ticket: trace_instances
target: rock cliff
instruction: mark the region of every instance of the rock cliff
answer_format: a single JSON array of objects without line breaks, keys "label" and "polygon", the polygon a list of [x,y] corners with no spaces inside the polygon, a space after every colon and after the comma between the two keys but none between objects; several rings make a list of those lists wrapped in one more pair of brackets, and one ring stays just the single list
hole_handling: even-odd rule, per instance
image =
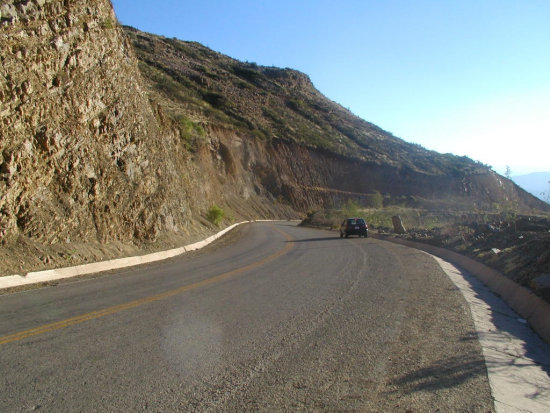
[{"label": "rock cliff", "polygon": [[[361,197],[378,190],[389,200],[410,199],[432,201],[444,198],[480,206],[511,199],[524,209],[540,206],[507,180],[474,163],[433,153],[409,144],[356,117],[318,93],[305,75],[294,71],[260,67],[235,61],[197,44],[162,38],[119,26],[109,0],[7,0],[0,7],[0,261],[6,264],[0,274],[52,265],[68,264],[104,257],[99,253],[74,253],[77,244],[104,245],[111,243],[142,246],[170,236],[173,244],[214,229],[204,218],[208,207],[217,203],[225,209],[228,220],[263,217],[294,217],[309,208],[336,204],[349,196]],[[132,252],[120,246],[105,256]],[[161,243],[150,248],[166,247]]]},{"label": "rock cliff", "polygon": [[[179,234],[184,237],[199,233],[208,223],[197,224],[210,204],[224,200],[220,190],[222,183],[209,179],[220,161],[205,147],[195,154],[195,162],[191,161],[178,130],[146,93],[132,47],[119,27],[109,1],[14,0],[3,3],[0,9],[0,48],[1,52],[0,81],[0,238],[5,255],[3,263],[22,251],[29,242],[35,249],[28,247],[25,255],[40,257],[45,262],[56,261],[57,256],[43,249],[43,245],[68,245],[78,243],[107,243],[112,241],[139,244],[157,239],[161,233]],[[242,209],[243,215],[255,216],[274,214],[268,207],[255,207],[252,199],[252,207]],[[233,193],[246,193],[242,184]],[[23,255],[20,260],[24,267],[27,260]]]},{"label": "rock cliff", "polygon": [[170,195],[169,186],[179,179],[171,154],[178,149],[174,134],[164,128],[141,87],[141,79],[131,47],[116,24],[116,19],[109,1],[15,1],[2,9],[2,66],[0,76],[0,94],[3,104],[1,130],[1,223],[4,239],[19,233],[49,243],[70,240],[144,239],[155,234],[160,222],[171,223],[185,215],[186,205],[174,210],[168,210],[166,202]]}]

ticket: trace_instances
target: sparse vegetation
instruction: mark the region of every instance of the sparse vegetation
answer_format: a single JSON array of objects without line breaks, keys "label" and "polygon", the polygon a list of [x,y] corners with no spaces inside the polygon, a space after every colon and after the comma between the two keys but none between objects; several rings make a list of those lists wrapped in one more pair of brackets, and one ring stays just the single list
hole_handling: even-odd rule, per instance
[{"label": "sparse vegetation", "polygon": [[[276,137],[364,161],[378,162],[382,156],[398,161],[412,171],[421,171],[432,174],[460,175],[466,172],[475,173],[484,167],[467,158],[440,154],[407,143],[356,116],[306,86],[310,83],[305,75],[290,69],[263,67],[251,62],[239,62],[215,52],[197,43],[158,37],[156,48],[163,47],[167,53],[158,54],[152,44],[155,37],[135,31],[128,31],[138,51],[138,56],[146,65],[140,64],[143,73],[167,99],[184,105],[186,111],[206,114],[209,122],[228,125],[247,134],[251,133],[263,140]],[[372,198],[373,206],[379,205],[377,199]],[[146,42],[147,37],[154,39]]]},{"label": "sparse vegetation", "polygon": [[181,137],[187,150],[196,150],[197,141],[205,135],[205,131],[201,125],[192,121],[184,115],[178,115],[176,118]]},{"label": "sparse vegetation", "polygon": [[347,217],[355,217],[359,215],[359,211],[360,207],[358,203],[351,199],[348,199],[346,203],[342,206],[342,211],[344,216]]},{"label": "sparse vegetation", "polygon": [[[502,202],[503,195],[508,189],[500,186],[487,166],[463,156],[444,155],[404,141],[370,123],[355,116],[349,111],[321,95],[313,86],[307,76],[294,70],[260,66],[250,62],[239,62],[196,43],[164,38],[130,29],[126,31],[136,46],[142,72],[158,94],[155,99],[171,113],[181,114],[188,119],[201,119],[201,125],[208,129],[220,126],[241,136],[252,137],[264,142],[285,141],[312,148],[329,156],[335,155],[347,163],[365,164],[380,170],[388,168],[388,188],[383,187],[384,176],[373,177],[377,187],[369,187],[370,193],[360,196],[360,206],[377,209],[390,206],[429,209],[443,209],[451,207],[472,209],[472,201],[477,202],[476,206],[487,210],[492,202]],[[194,137],[199,131],[185,120],[180,121],[180,133],[187,147],[192,150],[197,141]],[[404,194],[404,189],[394,190],[402,182],[410,182]],[[429,193],[419,191],[428,188]],[[521,201],[522,209],[526,203]]]},{"label": "sparse vegetation", "polygon": [[107,18],[102,21],[101,26],[102,28],[107,30],[114,29],[116,25],[116,24],[111,18]]},{"label": "sparse vegetation", "polygon": [[375,191],[375,192],[366,196],[366,206],[372,208],[382,208],[383,206],[383,196],[377,191]]},{"label": "sparse vegetation", "polygon": [[256,83],[263,77],[262,73],[258,70],[258,66],[254,63],[250,63],[245,65],[241,64],[236,64],[232,66],[232,69],[235,74],[236,75],[252,83]]},{"label": "sparse vegetation", "polygon": [[204,100],[210,104],[214,107],[219,109],[223,109],[227,107],[228,103],[227,98],[223,95],[219,93],[215,92],[205,92],[203,95]]}]

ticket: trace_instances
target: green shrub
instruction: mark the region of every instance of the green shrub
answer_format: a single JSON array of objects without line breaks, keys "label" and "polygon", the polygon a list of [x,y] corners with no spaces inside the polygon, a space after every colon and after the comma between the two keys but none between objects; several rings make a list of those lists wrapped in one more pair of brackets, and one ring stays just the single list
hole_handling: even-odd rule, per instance
[{"label": "green shrub", "polygon": [[106,30],[113,29],[114,29],[116,24],[112,19],[108,18],[105,18],[101,24],[102,28]]},{"label": "green shrub", "polygon": [[233,66],[233,72],[238,76],[252,83],[256,83],[262,78],[262,74],[259,71],[256,65],[252,63],[245,66],[237,64]]},{"label": "green shrub", "polygon": [[302,113],[306,112],[306,104],[303,100],[299,99],[291,98],[286,101],[286,105],[291,109],[297,112]]},{"label": "green shrub", "polygon": [[351,199],[348,199],[346,203],[342,206],[342,210],[343,214],[347,217],[354,217],[358,216],[359,212],[359,204]]},{"label": "green shrub", "polygon": [[383,206],[383,196],[380,194],[381,193],[377,191],[372,194],[368,194],[366,197],[366,206],[372,208],[382,208]]},{"label": "green shrub", "polygon": [[219,93],[215,92],[207,92],[203,94],[203,99],[215,108],[220,109],[225,108],[227,107],[229,102],[225,96]]},{"label": "green shrub", "polygon": [[223,209],[222,209],[216,205],[212,205],[209,209],[207,213],[207,219],[212,223],[218,227],[224,217],[225,213],[224,213]]},{"label": "green shrub", "polygon": [[195,150],[197,145],[198,140],[205,135],[205,131],[200,124],[194,122],[185,116],[183,115],[178,115],[176,118],[177,124],[180,132],[180,136],[182,139],[187,150]]}]

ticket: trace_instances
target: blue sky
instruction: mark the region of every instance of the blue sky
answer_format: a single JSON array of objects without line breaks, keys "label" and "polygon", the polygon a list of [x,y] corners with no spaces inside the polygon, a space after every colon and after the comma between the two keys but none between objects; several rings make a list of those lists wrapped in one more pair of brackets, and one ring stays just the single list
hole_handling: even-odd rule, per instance
[{"label": "blue sky", "polygon": [[467,156],[492,166],[498,173],[504,173],[507,164],[515,175],[550,170],[550,0],[471,0],[441,1],[307,0],[303,1],[219,0],[186,1],[166,0],[112,0],[119,22],[148,32],[198,42],[237,59],[269,66],[288,67],[307,73],[318,90],[357,115],[406,140],[440,152]]}]

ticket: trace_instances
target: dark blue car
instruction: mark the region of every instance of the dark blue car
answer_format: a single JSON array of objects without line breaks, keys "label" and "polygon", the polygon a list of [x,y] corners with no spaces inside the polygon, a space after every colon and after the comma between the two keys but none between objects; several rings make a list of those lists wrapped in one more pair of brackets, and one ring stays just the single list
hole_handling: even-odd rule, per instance
[{"label": "dark blue car", "polygon": [[340,236],[342,239],[345,235],[346,239],[350,235],[358,235],[359,237],[363,236],[364,237],[368,237],[368,228],[366,223],[363,218],[346,218],[342,223],[340,229]]}]

